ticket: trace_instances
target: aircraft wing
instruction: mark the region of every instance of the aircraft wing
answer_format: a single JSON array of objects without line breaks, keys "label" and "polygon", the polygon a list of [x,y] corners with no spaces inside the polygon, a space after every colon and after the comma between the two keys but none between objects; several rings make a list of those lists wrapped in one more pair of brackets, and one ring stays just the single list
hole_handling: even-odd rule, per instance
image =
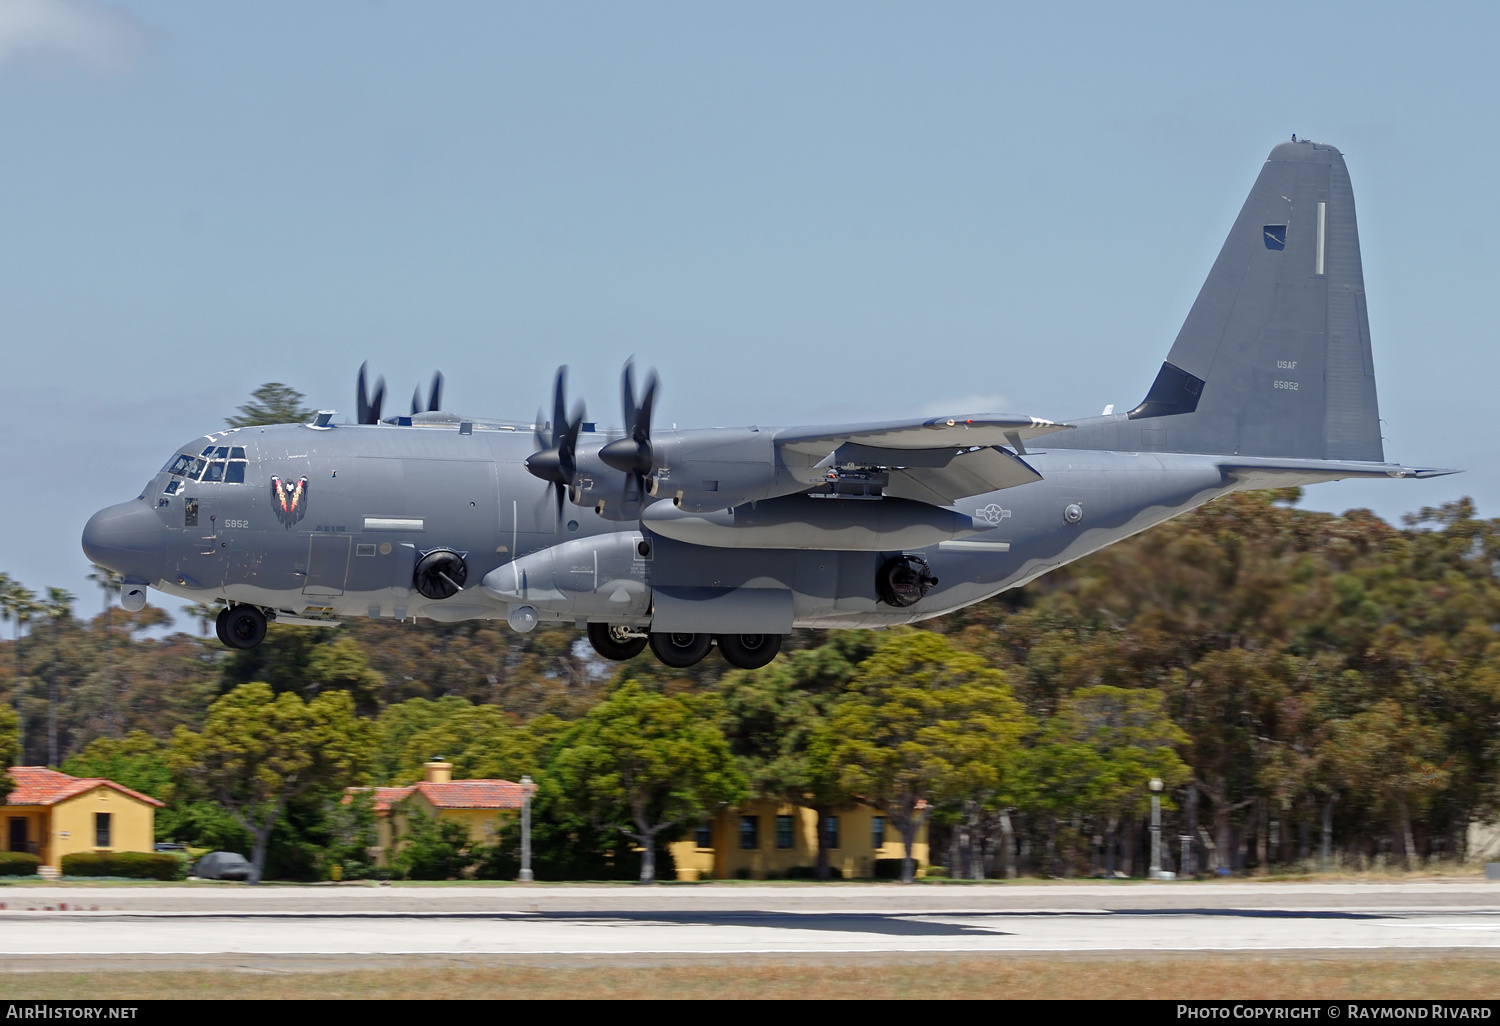
[{"label": "aircraft wing", "polygon": [[928,450],[938,448],[1007,445],[1023,453],[1025,440],[1073,427],[1033,417],[1001,415],[975,415],[912,420],[784,429],[776,433],[775,442],[782,451],[822,458],[847,443],[879,448]]},{"label": "aircraft wing", "polygon": [[[1015,453],[1025,453],[1025,440],[1071,427],[1031,417],[989,415],[787,429],[778,432],[774,440],[790,463],[798,458],[820,466],[866,466],[886,468],[889,477],[884,494],[945,506],[960,498],[1041,480],[1041,475]],[[1014,453],[996,446],[1008,445]]]}]

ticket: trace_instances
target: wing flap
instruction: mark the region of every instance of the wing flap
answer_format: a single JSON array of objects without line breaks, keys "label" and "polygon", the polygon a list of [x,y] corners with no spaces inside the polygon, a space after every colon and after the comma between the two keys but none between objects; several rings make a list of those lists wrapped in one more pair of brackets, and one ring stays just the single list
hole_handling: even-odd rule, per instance
[{"label": "wing flap", "polygon": [[950,505],[959,498],[1017,486],[1041,480],[1042,476],[1022,459],[995,448],[987,447],[973,451],[956,453],[944,466],[901,466],[898,462],[888,473],[888,483],[882,491],[887,495],[942,505]]},{"label": "wing flap", "polygon": [[841,425],[813,428],[790,428],[778,432],[775,439],[781,451],[822,458],[846,442],[878,448],[903,449],[926,449],[1002,445],[1016,446],[1026,440],[1073,427],[1033,417],[1004,415],[983,415]]}]

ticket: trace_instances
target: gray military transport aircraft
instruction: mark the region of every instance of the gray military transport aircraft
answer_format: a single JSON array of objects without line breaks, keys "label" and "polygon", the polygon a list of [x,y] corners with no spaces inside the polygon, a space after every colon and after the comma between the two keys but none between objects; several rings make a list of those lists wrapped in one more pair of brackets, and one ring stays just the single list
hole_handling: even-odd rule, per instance
[{"label": "gray military transport aircraft", "polygon": [[577,623],[602,657],[621,661],[649,648],[666,665],[692,666],[716,645],[729,664],[750,669],[769,663],[793,628],[873,628],[924,620],[976,603],[1232,491],[1362,477],[1427,477],[1452,472],[1384,463],[1353,194],[1340,151],[1296,138],[1273,149],[1147,396],[1132,410],[1066,422],[992,413],[814,427],[659,430],[652,425],[655,374],[638,394],[628,362],[623,373],[623,428],[601,430],[565,405],[565,367],[556,376],[552,415],[533,424],[462,417],[440,412],[440,385],[408,415],[381,420],[383,381],[369,398],[360,368],[357,425],[338,424],[324,411],[310,423],[214,431],[181,447],[135,499],[99,511],[86,524],[82,546],[90,559],[123,575],[121,603],[139,610],[151,588],[191,601],[228,603],[216,626],[225,645],[248,649],[263,641],[268,622],[327,625],[355,616],[454,621],[503,618],[521,633],[541,623]]}]

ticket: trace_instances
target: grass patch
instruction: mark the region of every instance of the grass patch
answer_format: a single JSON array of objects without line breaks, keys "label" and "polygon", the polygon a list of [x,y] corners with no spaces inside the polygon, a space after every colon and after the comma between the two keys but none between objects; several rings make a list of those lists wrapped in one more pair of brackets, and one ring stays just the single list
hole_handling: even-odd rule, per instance
[{"label": "grass patch", "polygon": [[1195,955],[1159,958],[1010,955],[880,958],[826,957],[717,960],[604,962],[582,958],[550,964],[472,964],[457,967],[394,961],[387,968],[286,971],[245,963],[240,970],[209,967],[191,971],[46,971],[0,973],[0,999],[146,1000],[166,996],[193,999],[380,999],[609,998],[730,999],[1072,998],[1202,1000],[1287,999],[1490,999],[1500,991],[1500,956],[1438,951],[1427,957],[1345,957],[1332,954],[1269,958],[1234,955]]}]

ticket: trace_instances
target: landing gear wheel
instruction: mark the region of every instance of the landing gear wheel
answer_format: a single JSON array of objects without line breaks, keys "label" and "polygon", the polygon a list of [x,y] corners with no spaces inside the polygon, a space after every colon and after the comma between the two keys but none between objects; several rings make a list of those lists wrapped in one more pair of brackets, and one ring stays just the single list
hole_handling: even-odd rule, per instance
[{"label": "landing gear wheel", "polygon": [[717,640],[720,653],[727,662],[738,668],[750,670],[761,668],[772,661],[781,648],[783,636],[775,634],[743,634],[739,635],[719,635]]},{"label": "landing gear wheel", "polygon": [[644,636],[631,637],[628,634],[633,628],[596,622],[590,622],[587,627],[588,638],[596,653],[606,659],[614,661],[624,661],[633,658],[644,650],[649,640]]},{"label": "landing gear wheel", "polygon": [[649,634],[649,644],[654,655],[665,665],[675,668],[685,668],[695,665],[707,655],[712,645],[712,636],[708,634],[668,633],[654,633]]},{"label": "landing gear wheel", "polygon": [[230,611],[230,607],[226,607],[218,613],[215,622],[215,628],[218,639],[227,647],[232,647],[226,628],[227,621]]},{"label": "landing gear wheel", "polygon": [[252,649],[263,641],[266,634],[267,624],[266,618],[257,607],[246,605],[239,605],[226,610],[227,616],[223,617],[221,636],[230,647],[238,649]]}]

